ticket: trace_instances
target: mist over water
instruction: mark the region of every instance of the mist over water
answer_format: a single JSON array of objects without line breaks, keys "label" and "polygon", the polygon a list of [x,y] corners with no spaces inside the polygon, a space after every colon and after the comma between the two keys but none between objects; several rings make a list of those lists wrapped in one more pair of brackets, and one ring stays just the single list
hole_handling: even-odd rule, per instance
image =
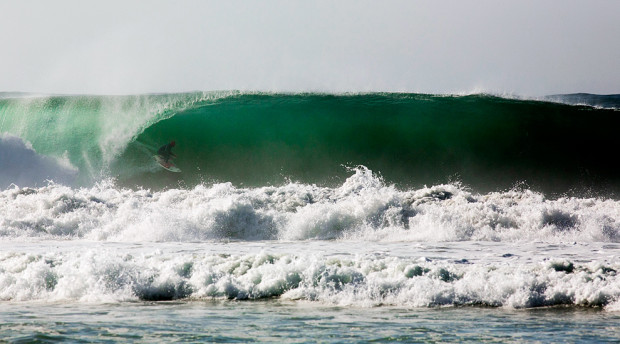
[{"label": "mist over water", "polygon": [[66,159],[57,159],[37,154],[34,150],[29,142],[24,142],[18,137],[7,134],[0,134],[0,189],[5,189],[12,185],[24,187],[30,187],[46,185],[50,181],[55,181],[59,183],[70,185],[74,182],[77,176],[78,172]]},{"label": "mist over water", "polygon": [[125,94],[233,89],[280,92],[402,92],[414,93],[503,92],[535,96],[561,93],[584,92],[606,94],[619,92],[620,69],[616,67],[620,49],[615,42],[620,33],[616,15],[620,6],[614,1],[551,0],[544,3],[533,1],[511,1],[499,3],[489,0],[466,4],[456,0],[415,2],[395,0],[379,3],[372,1],[316,1],[305,3],[271,0],[259,3],[237,1],[209,2],[190,0],[172,3],[164,1],[152,2],[147,11],[141,3],[113,0],[84,6],[79,0],[63,0],[58,3],[36,2],[36,6],[19,2],[0,4],[0,31],[20,33],[5,36],[3,48],[14,53],[6,56],[0,66],[0,91],[15,91],[81,94]]}]

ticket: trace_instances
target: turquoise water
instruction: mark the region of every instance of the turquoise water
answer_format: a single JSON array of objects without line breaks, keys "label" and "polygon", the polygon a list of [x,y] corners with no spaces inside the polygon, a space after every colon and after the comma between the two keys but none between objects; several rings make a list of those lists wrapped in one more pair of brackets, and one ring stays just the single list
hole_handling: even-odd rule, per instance
[{"label": "turquoise water", "polygon": [[[221,92],[124,96],[39,96],[24,94],[0,94],[0,342],[335,342],[618,342],[620,313],[620,178],[613,165],[618,145],[618,96],[566,95],[529,99],[481,95],[373,94],[284,94]],[[161,169],[151,158],[160,145],[174,139],[180,174]]]},{"label": "turquoise water", "polygon": [[476,307],[417,309],[395,308],[353,308],[275,301],[242,302],[228,301],[201,302],[138,302],[107,305],[51,304],[5,305],[0,313],[0,337],[7,341],[16,343],[61,341],[98,343],[115,342],[167,343],[174,342],[206,342],[229,343],[265,342],[276,343],[375,343],[430,342],[472,342],[515,343],[530,342],[563,343],[569,342],[596,343],[617,342],[620,335],[617,325],[620,315],[594,310],[555,308],[528,310],[508,310]]},{"label": "turquoise water", "polygon": [[[207,93],[130,96],[65,96],[0,98],[0,130],[30,143],[37,153],[65,161],[77,169],[76,185],[88,186],[97,181],[113,176],[123,186],[161,188],[176,184],[191,187],[201,183],[226,182],[249,186],[277,185],[290,180],[306,183],[332,186],[341,183],[348,175],[347,167],[362,165],[382,175],[389,182],[404,187],[420,187],[459,180],[478,191],[493,191],[524,184],[532,189],[552,194],[575,194],[596,193],[604,196],[615,195],[620,188],[620,179],[611,166],[612,152],[620,148],[615,137],[620,121],[617,110],[617,96],[574,95],[550,97],[548,100],[598,104],[605,107],[568,104],[537,100],[526,100],[485,95],[366,94],[352,95],[213,92]],[[160,145],[176,139],[177,165],[185,172],[178,175],[163,174],[151,159]]]}]

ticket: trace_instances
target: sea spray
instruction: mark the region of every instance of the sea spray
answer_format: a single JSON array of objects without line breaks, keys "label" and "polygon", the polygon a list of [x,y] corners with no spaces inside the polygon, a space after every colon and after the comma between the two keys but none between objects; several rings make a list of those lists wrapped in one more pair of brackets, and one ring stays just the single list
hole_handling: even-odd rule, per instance
[{"label": "sea spray", "polygon": [[[508,255],[502,257],[497,253],[501,246],[490,247],[495,259],[487,259],[468,252],[473,247],[454,246],[454,254],[469,255],[472,260],[443,258],[429,259],[415,255],[432,252],[431,248],[410,248],[407,256],[399,257],[394,254],[362,253],[357,254],[305,252],[300,244],[279,245],[279,249],[287,252],[225,253],[226,249],[211,244],[174,246],[152,246],[109,244],[94,249],[85,245],[50,242],[53,246],[44,252],[22,252],[21,245],[0,253],[0,301],[100,302],[227,299],[254,300],[278,297],[284,300],[306,300],[342,306],[373,307],[382,306],[415,307],[473,305],[525,308],[564,305],[592,307],[609,306],[612,311],[620,297],[619,262],[602,261],[582,263],[559,258],[543,259],[537,254],[518,258]],[[361,251],[349,244],[348,251]],[[576,254],[586,249],[577,247]]]},{"label": "sea spray", "polygon": [[[185,110],[229,96],[235,92],[206,93],[198,92],[187,94],[117,96],[23,96],[0,98],[0,133],[4,132],[16,136],[29,143],[37,153],[52,157],[66,159],[81,172],[78,180],[83,186],[111,176],[110,165],[145,128]],[[60,183],[65,180],[55,180]]]},{"label": "sea spray", "polygon": [[342,185],[333,188],[299,183],[253,188],[238,188],[229,183],[196,186],[192,188],[157,191],[120,188],[111,181],[103,182],[89,188],[73,188],[53,183],[43,187],[33,188],[13,188],[0,192],[0,234],[3,239],[31,238],[66,239],[76,238],[100,241],[142,241],[175,242],[223,240],[292,240],[321,239],[424,242],[429,241],[504,241],[509,242],[526,240],[595,242],[620,242],[620,203],[612,199],[567,197],[548,199],[542,194],[527,189],[477,194],[457,184],[438,185],[426,188],[401,190],[386,183],[365,167],[358,167]]},{"label": "sea spray", "polygon": [[79,171],[71,164],[65,154],[62,158],[54,158],[38,154],[33,148],[31,143],[10,134],[0,133],[0,190],[5,189],[12,185],[18,185],[24,187],[32,187],[45,185],[49,181],[54,181],[68,185],[73,184]]}]

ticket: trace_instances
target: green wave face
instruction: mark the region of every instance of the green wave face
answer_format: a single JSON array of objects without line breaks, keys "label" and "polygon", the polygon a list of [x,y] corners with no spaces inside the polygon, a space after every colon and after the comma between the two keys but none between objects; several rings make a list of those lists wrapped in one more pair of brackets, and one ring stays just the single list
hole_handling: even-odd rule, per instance
[{"label": "green wave face", "polygon": [[[620,120],[617,110],[537,101],[516,100],[483,95],[463,96],[439,96],[412,94],[321,95],[313,94],[283,95],[279,94],[194,93],[190,94],[125,97],[62,97],[0,100],[0,131],[8,131],[31,142],[37,152],[54,156],[66,155],[81,172],[83,182],[106,176],[116,177],[120,184],[155,188],[227,181],[240,185],[253,186],[282,183],[289,180],[328,185],[339,185],[350,173],[344,166],[363,165],[383,176],[386,181],[405,187],[437,184],[457,180],[481,191],[509,188],[523,181],[533,188],[551,192],[565,192],[574,189],[616,192],[620,183],[620,175],[612,168],[620,143],[615,137]],[[157,148],[171,139],[177,142],[174,152],[180,157],[174,161],[184,172],[175,175],[158,167],[151,158]]]},{"label": "green wave face", "polygon": [[136,137],[144,129],[184,109],[190,108],[219,94],[188,94],[129,96],[71,96],[27,97],[22,95],[15,98],[0,98],[0,133],[9,133],[31,143],[37,153],[67,160],[80,171],[79,184],[85,185],[116,174],[110,168],[127,147]]}]

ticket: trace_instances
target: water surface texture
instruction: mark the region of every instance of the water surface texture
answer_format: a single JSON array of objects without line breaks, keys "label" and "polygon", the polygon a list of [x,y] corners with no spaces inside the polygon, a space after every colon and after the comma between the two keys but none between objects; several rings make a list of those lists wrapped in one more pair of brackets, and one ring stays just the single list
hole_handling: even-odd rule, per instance
[{"label": "water surface texture", "polygon": [[[484,95],[370,94],[286,94],[223,92],[127,96],[38,96],[26,94],[0,94],[0,341],[17,342],[335,342],[618,342],[620,313],[620,176],[614,168],[619,144],[616,133],[620,123],[617,96],[579,94],[530,99]],[[152,159],[159,146],[175,139],[179,174],[164,170]]]}]

